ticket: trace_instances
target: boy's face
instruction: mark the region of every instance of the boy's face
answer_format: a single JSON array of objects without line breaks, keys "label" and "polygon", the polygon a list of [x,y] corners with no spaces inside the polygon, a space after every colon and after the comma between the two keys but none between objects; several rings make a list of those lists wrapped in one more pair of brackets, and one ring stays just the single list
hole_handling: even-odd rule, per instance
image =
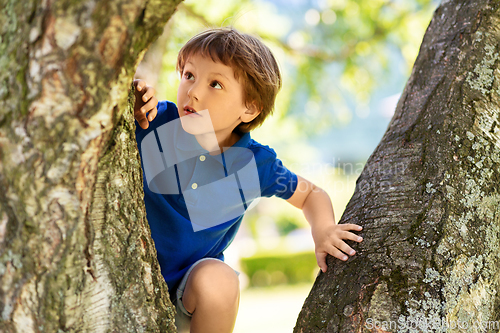
[{"label": "boy's face", "polygon": [[[210,58],[196,54],[189,57],[181,74],[181,80],[177,95],[177,105],[180,118],[186,117],[182,123],[185,131],[193,135],[204,134],[214,131],[219,143],[224,143],[231,135],[234,128],[243,121],[248,123],[259,114],[254,114],[245,106],[243,96],[243,85],[235,78],[233,69],[221,63],[215,62]],[[187,110],[194,109],[194,113]]]}]

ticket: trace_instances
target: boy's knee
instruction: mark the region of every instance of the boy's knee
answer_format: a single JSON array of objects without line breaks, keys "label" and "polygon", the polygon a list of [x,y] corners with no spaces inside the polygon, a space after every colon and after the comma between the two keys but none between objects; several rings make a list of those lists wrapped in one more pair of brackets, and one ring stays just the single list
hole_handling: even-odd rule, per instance
[{"label": "boy's knee", "polygon": [[228,304],[228,305],[239,300],[239,278],[235,271],[226,264],[222,262],[213,260],[208,260],[201,263],[193,269],[189,279],[188,285],[186,289],[189,293],[193,293],[197,301],[198,302],[206,300],[213,302],[219,300]]},{"label": "boy's knee", "polygon": [[226,264],[219,261],[211,260],[200,263],[200,266],[193,276],[193,283],[196,284],[196,287],[205,292],[214,293],[235,292],[236,290],[239,294],[239,280],[237,275],[233,269]]}]

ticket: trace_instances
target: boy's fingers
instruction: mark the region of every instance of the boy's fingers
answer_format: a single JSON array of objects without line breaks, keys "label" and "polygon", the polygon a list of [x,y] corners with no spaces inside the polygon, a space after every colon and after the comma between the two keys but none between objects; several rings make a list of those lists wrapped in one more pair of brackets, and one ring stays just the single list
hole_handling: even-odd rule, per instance
[{"label": "boy's fingers", "polygon": [[139,124],[142,127],[140,128],[147,129],[149,127],[149,123],[147,119],[146,118],[142,118],[144,119],[138,120]]},{"label": "boy's fingers", "polygon": [[352,256],[357,252],[344,242],[342,241],[337,248],[337,251],[340,250],[344,253],[349,255]]},{"label": "boy's fingers", "polygon": [[155,106],[154,109],[149,112],[148,119],[151,122],[154,118],[155,120],[155,118],[157,114],[157,109]]},{"label": "boy's fingers", "polygon": [[144,114],[145,114],[156,108],[157,102],[156,98],[152,98],[145,104],[141,107],[140,112]]},{"label": "boy's fingers", "polygon": [[135,86],[138,91],[141,91],[145,85],[145,82],[143,80],[137,79],[133,81],[133,82]]},{"label": "boy's fingers", "polygon": [[348,257],[345,253],[348,253],[349,255],[353,255],[356,253],[353,249],[343,242],[341,243],[344,243],[340,245],[340,249],[332,245],[331,246],[328,252],[317,252],[316,255],[317,263],[323,272],[326,272],[327,268],[326,260],[327,254],[329,254],[334,257],[343,261],[347,261]]},{"label": "boy's fingers", "polygon": [[355,234],[351,232],[347,231],[342,231],[340,234],[340,238],[342,239],[346,239],[358,242],[360,242],[364,239],[362,237]]},{"label": "boy's fingers", "polygon": [[147,115],[139,110],[134,113],[134,117],[141,127],[141,128],[145,129],[149,127],[148,126],[149,123],[146,117],[146,116]]},{"label": "boy's fingers", "polygon": [[143,93],[142,99],[145,103],[146,102],[155,95],[156,92],[154,88],[149,86],[147,87],[146,88],[144,95]]},{"label": "boy's fingers", "polygon": [[326,260],[327,253],[325,252],[320,252],[322,253],[317,253],[316,256],[318,266],[319,266],[323,273],[326,272],[327,269]]},{"label": "boy's fingers", "polygon": [[[328,253],[334,257],[339,259],[345,261],[349,258],[348,257],[345,253],[341,252],[338,248],[332,245],[331,246],[328,252]],[[347,253],[349,253],[348,250]]]},{"label": "boy's fingers", "polygon": [[361,231],[363,228],[361,226],[354,224],[340,224],[338,225],[342,227],[342,230],[348,230]]}]

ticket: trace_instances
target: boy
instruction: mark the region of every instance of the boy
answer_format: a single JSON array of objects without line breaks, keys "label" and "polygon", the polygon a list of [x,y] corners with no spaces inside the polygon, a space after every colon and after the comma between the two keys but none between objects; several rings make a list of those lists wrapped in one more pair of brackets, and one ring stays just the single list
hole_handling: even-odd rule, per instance
[{"label": "boy", "polygon": [[[137,140],[144,170],[145,205],[162,272],[178,312],[190,317],[190,332],[231,332],[235,322],[239,301],[239,286],[237,274],[223,262],[223,251],[233,240],[245,211],[252,202],[262,196],[279,196],[302,210],[311,227],[318,265],[325,273],[327,253],[344,261],[356,252],[342,240],[363,241],[349,230],[360,231],[362,227],[351,224],[336,225],[330,198],[323,190],[284,167],[273,150],[252,140],[248,132],[261,124],[272,111],[276,95],[282,83],[277,62],[268,48],[259,39],[225,28],[205,31],[192,38],[179,52],[177,66],[181,79],[177,95],[177,105],[164,101],[157,103],[153,89],[140,80],[135,80],[136,92],[135,118]],[[254,190],[255,180],[259,188],[258,196]],[[163,154],[162,159],[155,157]],[[157,165],[152,162],[156,158]]]}]

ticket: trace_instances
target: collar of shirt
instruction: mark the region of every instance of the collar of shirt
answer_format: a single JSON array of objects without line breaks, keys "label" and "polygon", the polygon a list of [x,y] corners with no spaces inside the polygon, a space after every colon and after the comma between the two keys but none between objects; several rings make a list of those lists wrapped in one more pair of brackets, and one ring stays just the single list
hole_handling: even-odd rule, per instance
[{"label": "collar of shirt", "polygon": [[[218,161],[223,165],[224,164],[221,158],[221,154],[214,155],[210,155],[206,149],[202,148],[196,139],[195,136],[186,132],[181,128],[179,131],[178,135],[174,136],[177,138],[176,147],[178,149],[185,152],[195,152],[200,155],[204,155],[208,157],[212,158]],[[247,148],[250,142],[251,138],[250,133],[246,131],[242,136],[234,145],[228,148],[224,147],[225,149],[222,154],[225,162],[226,169],[230,170],[232,165],[235,160],[239,155],[238,148]]]}]

